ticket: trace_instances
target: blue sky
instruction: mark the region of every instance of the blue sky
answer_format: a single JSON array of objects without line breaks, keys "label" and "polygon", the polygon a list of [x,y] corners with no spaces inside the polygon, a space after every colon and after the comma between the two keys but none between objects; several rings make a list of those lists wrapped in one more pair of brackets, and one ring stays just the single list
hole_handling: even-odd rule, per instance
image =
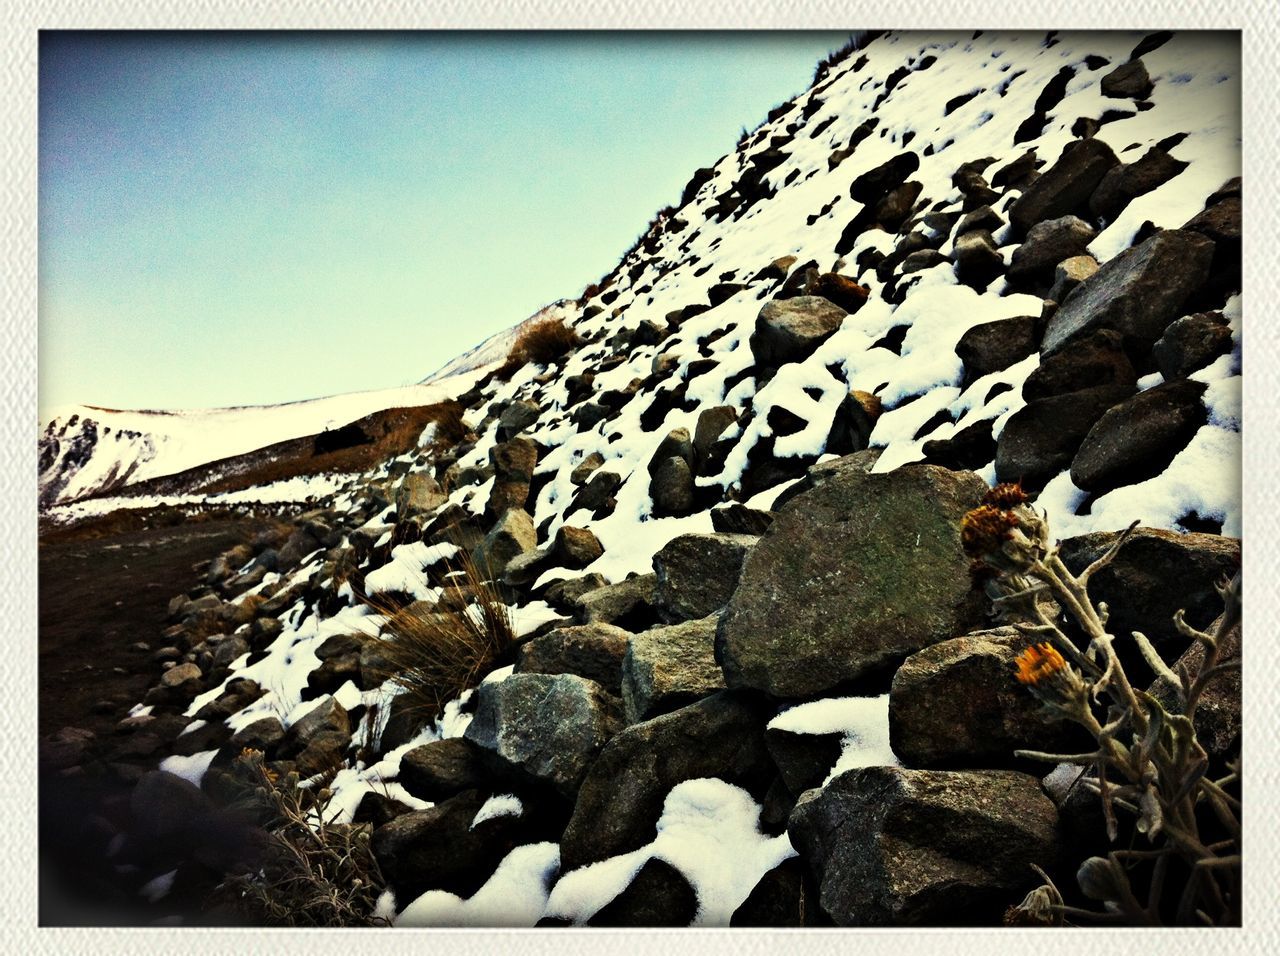
[{"label": "blue sky", "polygon": [[416,382],[457,354],[557,298],[573,295],[610,269],[659,207],[675,201],[694,168],[716,161],[773,106],[807,87],[818,59],[847,40],[848,33],[657,33],[249,34],[43,33],[40,55],[40,406],[79,402],[121,408],[169,408],[271,403]]}]

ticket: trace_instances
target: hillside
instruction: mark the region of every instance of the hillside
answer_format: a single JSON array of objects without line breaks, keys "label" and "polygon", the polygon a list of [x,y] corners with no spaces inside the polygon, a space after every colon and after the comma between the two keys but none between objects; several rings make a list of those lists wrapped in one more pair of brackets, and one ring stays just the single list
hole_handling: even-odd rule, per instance
[{"label": "hillside", "polygon": [[[657,213],[630,253],[577,300],[567,300],[466,354],[414,389],[252,411],[62,415],[47,425],[41,500],[60,521],[119,508],[308,500],[306,511],[211,559],[202,584],[174,598],[155,646],[153,687],[122,715],[120,733],[156,737],[136,775],[131,818],[112,825],[132,880],[161,909],[202,921],[187,908],[220,880],[266,901],[243,917],[267,922],[394,922],[396,925],[997,925],[1001,920],[1061,922],[1044,900],[1081,910],[1116,901],[1075,873],[1087,855],[1103,860],[1114,845],[1106,830],[1155,849],[1125,873],[1146,919],[1181,923],[1190,913],[1159,898],[1166,869],[1185,884],[1186,841],[1169,850],[1151,827],[1202,826],[1229,880],[1230,815],[1238,808],[1239,674],[1190,694],[1201,709],[1180,722],[1151,714],[1194,707],[1167,664],[1202,674],[1239,650],[1232,592],[1216,586],[1240,570],[1241,296],[1239,38],[1205,34],[885,34],[820,69],[813,87],[770,113],[715,165],[694,172],[678,203]],[[262,846],[262,830],[284,831],[254,786],[306,803],[323,786],[328,840],[356,839],[348,825],[368,826],[335,882],[345,886],[342,907],[303,909],[278,884],[242,875],[280,863]],[[267,480],[259,468],[305,454],[274,447],[371,413],[456,400],[464,409],[460,428],[423,434],[378,458]],[[1127,743],[1108,768],[1123,822],[1107,824],[1097,766],[1038,761],[1014,751],[1119,753],[1044,714],[1035,697]],[[46,767],[116,771],[94,739],[64,729],[46,740]],[[1205,913],[1239,921],[1239,889],[1217,881]],[[185,819],[154,823],[155,808],[178,803]],[[128,453],[101,453],[108,424]]]}]

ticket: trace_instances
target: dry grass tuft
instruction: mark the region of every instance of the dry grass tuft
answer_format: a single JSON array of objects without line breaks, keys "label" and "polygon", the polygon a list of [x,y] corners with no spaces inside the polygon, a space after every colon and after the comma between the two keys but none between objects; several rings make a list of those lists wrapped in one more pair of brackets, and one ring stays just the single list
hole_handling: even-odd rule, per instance
[{"label": "dry grass tuft", "polygon": [[425,607],[421,601],[402,608],[382,607],[373,599],[369,605],[388,618],[378,637],[362,637],[378,661],[374,679],[393,680],[407,696],[408,711],[429,720],[440,717],[445,704],[476,685],[488,673],[511,657],[516,637],[511,612],[489,579],[477,566],[465,550],[458,556],[458,573],[447,576],[452,583],[437,605]]},{"label": "dry grass tuft", "polygon": [[545,319],[528,325],[520,331],[505,361],[496,374],[502,380],[509,379],[514,372],[528,364],[547,365],[558,361],[583,344],[580,336],[561,319]]}]

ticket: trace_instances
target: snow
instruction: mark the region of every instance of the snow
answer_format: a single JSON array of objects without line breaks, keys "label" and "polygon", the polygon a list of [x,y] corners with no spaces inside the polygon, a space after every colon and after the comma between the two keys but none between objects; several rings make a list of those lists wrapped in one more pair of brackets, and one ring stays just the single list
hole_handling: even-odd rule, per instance
[{"label": "snow", "polygon": [[889,694],[872,698],[858,697],[824,699],[794,706],[784,711],[769,722],[768,727],[797,734],[825,735],[838,733],[843,736],[841,755],[825,780],[823,786],[845,771],[859,767],[880,766],[898,766],[899,762],[889,746]]},{"label": "snow", "polygon": [[366,593],[373,594],[391,591],[403,592],[412,595],[417,599],[435,602],[442,590],[431,586],[426,581],[424,574],[425,569],[437,563],[453,558],[460,550],[456,545],[445,543],[432,545],[420,541],[393,547],[390,561],[365,576]]},{"label": "snow", "polygon": [[428,891],[409,904],[394,922],[397,927],[478,926],[487,927],[533,927],[542,916],[546,905],[549,885],[559,870],[559,846],[548,842],[517,847],[507,855],[484,886],[467,900],[441,890]]},{"label": "snow", "polygon": [[698,897],[698,911],[692,925],[724,927],[764,874],[795,854],[786,833],[771,838],[758,830],[760,808],[743,789],[714,778],[697,778],[680,783],[667,794],[654,841],[640,849],[586,866],[562,876],[552,890],[544,911],[547,916],[567,918],[581,925],[622,891],[649,858],[655,857],[673,865],[689,882]]},{"label": "snow", "polygon": [[159,769],[173,774],[187,780],[195,785],[200,786],[204,776],[218,751],[214,749],[197,753],[191,756],[171,755],[160,762]]},{"label": "snow", "polygon": [[161,899],[168,895],[172,888],[178,871],[174,869],[157,876],[140,887],[138,892],[150,903],[156,903]]},{"label": "snow", "polygon": [[525,808],[519,798],[511,794],[499,794],[490,797],[476,814],[469,828],[473,829],[482,822],[504,816],[519,816],[523,814]]}]

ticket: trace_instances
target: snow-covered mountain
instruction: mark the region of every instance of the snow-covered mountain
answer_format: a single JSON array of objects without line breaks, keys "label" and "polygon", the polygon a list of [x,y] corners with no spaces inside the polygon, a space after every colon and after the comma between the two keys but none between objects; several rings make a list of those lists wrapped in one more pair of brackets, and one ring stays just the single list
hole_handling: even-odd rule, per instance
[{"label": "snow-covered mountain", "polygon": [[[1238,36],[1193,34],[979,34],[884,34],[851,51],[690,183],[614,270],[583,296],[536,318],[564,321],[578,338],[555,359],[502,364],[513,339],[491,339],[420,386],[465,405],[463,439],[423,445],[327,492],[280,546],[215,561],[206,592],[175,603],[173,637],[186,654],[181,681],[170,671],[147,701],[193,722],[165,768],[216,791],[245,746],[280,768],[339,767],[329,784],[336,818],[373,820],[373,845],[390,885],[378,914],[406,925],[577,923],[673,916],[686,925],[722,925],[771,912],[758,893],[794,891],[820,919],[850,925],[966,920],[969,880],[1011,905],[1024,895],[1031,863],[1057,854],[1058,810],[1028,773],[1012,774],[958,724],[938,733],[940,757],[890,707],[914,655],[950,641],[994,639],[960,541],[960,519],[995,482],[1022,481],[1077,570],[1134,520],[1143,524],[1141,565],[1120,587],[1113,611],[1141,591],[1133,629],[1169,630],[1173,609],[1195,603],[1204,628],[1220,608],[1212,580],[1238,566],[1241,525],[1240,65]],[[352,635],[387,636],[393,607],[433,617],[461,612],[449,564],[465,547],[499,584],[523,646],[429,722],[398,713],[401,687],[378,677]],[[211,422],[226,454],[237,419],[258,441],[358,414],[385,398],[372,392],[365,407],[342,400],[189,417],[95,412],[93,430],[64,416],[47,427],[60,500],[117,482],[173,470],[198,457]],[[840,826],[845,808],[901,799],[918,767],[951,795],[939,826],[923,825],[849,890],[840,874],[882,845],[848,847],[865,828]],[[1009,696],[955,668],[921,691],[922,709]],[[1012,807],[1008,826],[940,846],[930,840]],[[898,879],[918,840],[924,864]],[[137,451],[94,455],[107,440]],[[1041,727],[1000,714],[999,727]]]}]

